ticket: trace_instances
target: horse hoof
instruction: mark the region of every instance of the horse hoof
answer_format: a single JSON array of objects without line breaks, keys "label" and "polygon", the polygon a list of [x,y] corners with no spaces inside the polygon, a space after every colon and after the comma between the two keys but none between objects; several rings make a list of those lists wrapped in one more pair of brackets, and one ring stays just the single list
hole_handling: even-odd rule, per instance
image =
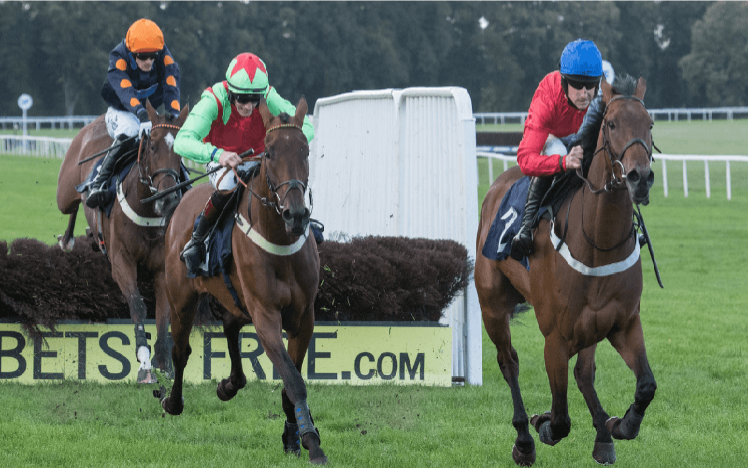
[{"label": "horse hoof", "polygon": [[615,463],[616,459],[614,444],[613,442],[608,443],[596,442],[593,451],[593,458],[598,464],[603,465],[611,465]]},{"label": "horse hoof", "polygon": [[557,444],[561,439],[553,439],[552,435],[552,431],[550,427],[550,421],[544,421],[540,426],[538,430],[539,438],[541,442],[548,445],[553,446]]},{"label": "horse hoof", "polygon": [[328,461],[328,459],[326,456],[322,455],[322,456],[316,458],[312,458],[310,459],[310,463],[318,465],[326,465]]},{"label": "horse hoof", "polygon": [[513,459],[517,465],[522,466],[532,466],[536,459],[536,452],[534,446],[531,453],[527,454],[523,453],[514,444],[512,451],[512,455]]},{"label": "horse hoof", "polygon": [[222,401],[228,401],[232,399],[238,393],[238,389],[230,385],[230,381],[227,379],[221,381],[218,385],[216,390],[218,398]]},{"label": "horse hoof", "polygon": [[72,251],[74,245],[75,239],[71,238],[67,243],[63,242],[64,238],[64,235],[59,235],[57,236],[58,244],[60,247],[64,252],[68,252]]},{"label": "horse hoof", "polygon": [[147,369],[139,369],[137,376],[137,383],[142,384],[149,384],[158,383],[158,379],[152,371],[151,369],[145,370]]},{"label": "horse hoof", "polygon": [[184,398],[182,395],[181,399],[181,403],[178,408],[174,408],[171,404],[171,398],[169,397],[165,398],[161,400],[161,405],[165,412],[175,416],[179,415],[183,412],[184,406]]}]

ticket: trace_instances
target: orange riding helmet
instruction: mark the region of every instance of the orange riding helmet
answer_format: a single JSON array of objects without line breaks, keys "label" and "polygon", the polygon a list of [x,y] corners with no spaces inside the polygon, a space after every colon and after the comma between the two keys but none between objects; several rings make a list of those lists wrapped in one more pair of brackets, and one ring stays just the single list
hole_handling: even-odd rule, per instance
[{"label": "orange riding helmet", "polygon": [[162,31],[153,21],[146,19],[139,19],[131,25],[127,32],[126,39],[126,45],[129,51],[135,53],[144,53],[161,51],[164,46],[164,37]]}]

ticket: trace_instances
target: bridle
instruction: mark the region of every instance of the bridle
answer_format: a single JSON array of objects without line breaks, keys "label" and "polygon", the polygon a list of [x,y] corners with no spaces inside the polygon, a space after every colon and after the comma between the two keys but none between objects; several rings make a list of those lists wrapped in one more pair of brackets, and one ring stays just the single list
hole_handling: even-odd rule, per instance
[{"label": "bridle", "polygon": [[[640,98],[633,96],[626,96],[618,95],[610,100],[606,105],[603,114],[602,126],[603,144],[592,156],[604,150],[608,157],[606,161],[611,173],[611,180],[607,182],[600,188],[594,189],[591,182],[583,176],[583,171],[581,167],[577,169],[576,173],[585,183],[592,194],[598,194],[604,192],[610,192],[623,189],[630,190],[626,183],[627,176],[626,169],[622,161],[626,151],[634,145],[639,144],[645,148],[650,163],[654,161],[652,149],[642,138],[631,138],[619,153],[612,149],[607,122],[605,118],[612,103],[619,100],[634,100],[640,103],[646,109],[645,105]],[[595,249],[604,252],[612,251],[624,244],[636,234],[636,224],[632,222],[631,231],[620,242],[609,248],[602,248],[587,235],[584,229],[584,210],[582,210],[581,221],[581,230],[584,237]],[[615,173],[616,164],[621,168],[621,176],[617,177]],[[652,140],[652,147],[659,151]],[[568,226],[568,212],[567,214],[567,228]],[[570,201],[569,210],[571,205]]]},{"label": "bridle", "polygon": [[[141,138],[140,144],[138,150],[137,164],[138,168],[140,182],[148,187],[152,194],[158,193],[158,186],[154,182],[154,178],[161,173],[172,178],[177,185],[180,181],[180,176],[178,172],[171,168],[159,168],[151,173],[149,171],[148,161],[145,155],[141,160],[141,155],[144,155],[143,147],[149,145],[151,138],[149,134],[146,138]],[[180,127],[175,125],[167,124],[157,124],[152,127],[152,131],[159,128],[173,129],[179,131]],[[165,177],[160,179],[163,181]]]},{"label": "bridle", "polygon": [[[270,198],[261,196],[254,191],[251,185],[247,188],[253,196],[260,200],[262,205],[275,210],[280,216],[285,208],[284,204],[287,197],[291,190],[296,189],[300,191],[303,198],[306,194],[308,185],[297,179],[291,179],[276,185],[270,179],[266,169],[266,180],[267,186],[271,194]],[[270,128],[266,132],[268,134],[281,128],[295,128],[303,132],[301,127],[297,125],[288,123],[290,124],[280,124]],[[312,190],[309,187],[310,213],[312,212],[313,206]],[[265,163],[268,156],[269,150],[266,150],[261,157],[261,164]],[[278,192],[283,186],[288,186],[282,198]]]},{"label": "bridle", "polygon": [[[577,174],[586,184],[592,193],[596,194],[603,191],[608,192],[621,189],[629,189],[625,182],[627,176],[625,167],[622,161],[626,151],[634,145],[639,144],[644,147],[650,163],[654,161],[652,150],[644,140],[640,138],[633,138],[626,143],[619,154],[612,147],[607,122],[605,118],[612,103],[619,100],[634,100],[640,103],[646,109],[645,105],[642,100],[634,96],[626,96],[618,95],[610,100],[606,105],[603,114],[602,128],[603,140],[603,145],[595,152],[593,156],[599,152],[604,150],[606,152],[608,165],[612,176],[610,181],[606,182],[604,186],[598,189],[594,189],[591,182],[583,176],[582,168],[577,168]],[[616,164],[621,170],[621,177],[616,176],[615,171]],[[655,145],[650,135],[653,148],[659,150]]]}]

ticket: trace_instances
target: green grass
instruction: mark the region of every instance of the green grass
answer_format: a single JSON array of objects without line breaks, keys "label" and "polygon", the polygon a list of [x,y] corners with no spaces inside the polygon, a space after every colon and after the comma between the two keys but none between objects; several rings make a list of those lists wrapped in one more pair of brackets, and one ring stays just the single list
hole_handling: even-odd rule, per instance
[{"label": "green grass", "polygon": [[[644,285],[641,313],[649,361],[659,386],[636,441],[616,441],[617,467],[714,467],[743,466],[748,444],[744,436],[748,431],[748,313],[747,272],[748,256],[748,173],[733,165],[733,198],[730,202],[716,187],[716,168],[712,168],[712,198],[695,186],[704,169],[694,166],[693,179],[689,173],[689,198],[674,186],[683,168],[669,166],[670,197],[663,196],[659,171],[650,206],[641,208],[651,234],[665,289],[658,288],[649,254],[643,253]],[[0,405],[6,414],[0,420],[0,466],[171,467],[308,466],[306,451],[299,460],[281,453],[282,412],[278,385],[253,381],[230,402],[218,401],[214,384],[186,385],[186,411],[179,417],[164,415],[149,386],[65,382],[39,385],[0,384]],[[483,332],[483,387],[444,388],[380,386],[368,387],[310,384],[308,397],[331,467],[426,467],[483,466],[514,467],[510,452],[516,434],[511,424],[511,395],[496,366],[495,349]],[[0,158],[0,194],[3,204],[0,221],[0,238],[8,239],[8,232],[52,242],[51,233],[61,233],[65,226],[53,202],[59,161],[4,156]],[[550,410],[551,398],[543,360],[543,340],[532,312],[520,316],[512,325],[513,341],[520,358],[520,381],[529,414]],[[538,467],[592,467],[594,432],[586,406],[571,376],[568,396],[572,428],[569,437],[553,447],[542,445],[535,434]],[[607,341],[598,347],[596,389],[608,413],[621,417],[633,400],[636,379]],[[14,231],[6,230],[8,220],[28,223]],[[487,187],[486,164],[481,167],[481,187]],[[742,151],[719,151],[711,154],[746,154]]]},{"label": "green grass", "polygon": [[[64,138],[74,138],[80,130],[80,128],[68,129],[69,128],[58,129],[60,128],[53,129],[45,128],[38,130],[34,127],[30,127],[26,130],[29,136]],[[0,134],[5,135],[13,135],[22,136],[23,134],[22,130],[14,130],[9,128],[7,129],[0,129]]]}]

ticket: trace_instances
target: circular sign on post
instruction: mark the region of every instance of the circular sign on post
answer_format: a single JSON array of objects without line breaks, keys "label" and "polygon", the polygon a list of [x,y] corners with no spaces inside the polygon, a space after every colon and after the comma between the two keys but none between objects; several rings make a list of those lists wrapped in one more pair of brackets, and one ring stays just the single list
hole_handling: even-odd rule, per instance
[{"label": "circular sign on post", "polygon": [[31,96],[27,94],[24,93],[19,97],[17,102],[19,107],[23,110],[27,110],[31,108],[33,104],[33,100]]}]

